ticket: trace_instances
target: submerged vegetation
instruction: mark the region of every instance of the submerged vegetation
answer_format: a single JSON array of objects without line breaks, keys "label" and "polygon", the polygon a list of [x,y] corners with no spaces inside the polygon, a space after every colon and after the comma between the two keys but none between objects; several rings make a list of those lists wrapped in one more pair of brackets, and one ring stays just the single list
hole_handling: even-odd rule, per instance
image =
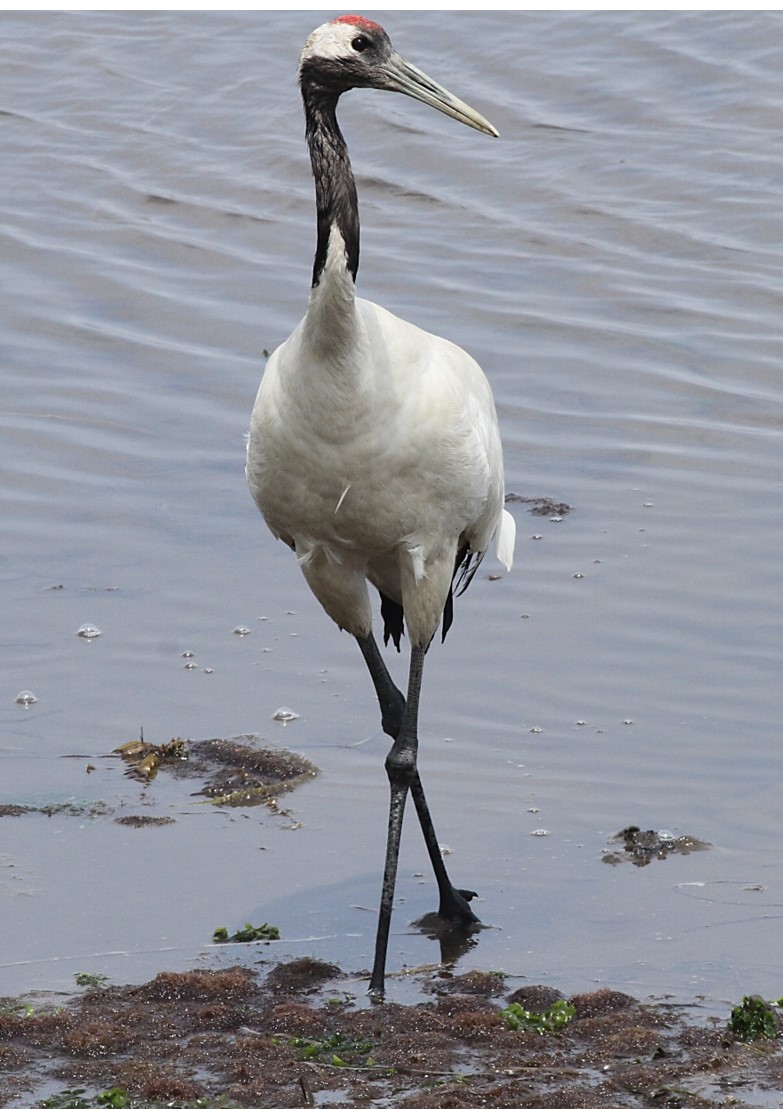
[{"label": "submerged vegetation", "polygon": [[102,988],[109,984],[108,976],[99,973],[79,972],[74,975],[76,984],[81,987],[96,988]]},{"label": "submerged vegetation", "polygon": [[165,1103],[165,1109],[240,1109],[237,1103],[231,1101],[222,1096],[217,1098],[200,1097],[185,1101],[177,1099],[167,1099],[164,1104],[158,1100],[151,1101],[134,1096],[124,1088],[113,1087],[92,1095],[84,1088],[66,1089],[45,1099],[40,1104],[40,1109],[162,1109]]},{"label": "submerged vegetation", "polygon": [[739,1039],[746,1042],[753,1042],[760,1039],[775,1040],[780,1033],[783,1022],[780,1008],[783,1004],[783,998],[770,1002],[757,995],[746,995],[739,1004],[732,1009],[729,1024],[730,1031]]},{"label": "submerged vegetation", "polygon": [[357,1061],[368,1067],[376,1065],[370,1054],[373,1048],[373,1042],[368,1039],[346,1036],[339,1031],[333,1034],[317,1039],[302,1037],[292,1037],[286,1042],[298,1049],[297,1060],[301,1061],[315,1059],[328,1061],[332,1066],[343,1067],[356,1064]]},{"label": "submerged vegetation", "polygon": [[[664,860],[673,855],[688,855],[695,852],[709,850],[712,845],[691,835],[677,835],[666,829],[655,830],[651,829],[643,830],[635,825],[630,825],[609,839],[612,849],[605,852],[602,858],[602,862],[612,865],[627,861],[638,867],[645,867],[655,860]],[[616,850],[614,846],[622,846],[622,851]]]},{"label": "submerged vegetation", "polygon": [[188,759],[187,742],[178,736],[163,744],[153,744],[144,741],[142,732],[139,739],[128,742],[115,749],[113,754],[119,754],[127,766],[126,774],[144,781],[153,780],[163,762]]},{"label": "submerged vegetation", "polygon": [[[155,802],[154,782],[159,772],[164,771],[181,780],[200,779],[200,787],[194,792],[200,803],[220,807],[240,807],[264,805],[277,816],[291,816],[278,803],[278,797],[318,774],[317,767],[304,757],[283,747],[269,744],[258,734],[248,734],[226,739],[218,738],[194,742],[177,737],[159,745],[145,741],[142,733],[139,739],[130,741],[114,749],[109,757],[120,756],[126,777],[142,785],[144,806]],[[70,799],[42,804],[11,802],[0,804],[0,817],[23,817],[31,815],[87,817],[92,819],[114,815],[118,807],[126,808],[127,800],[110,803],[103,799]],[[134,828],[159,827],[175,823],[175,817],[151,813],[143,812],[124,812],[113,817],[116,823]],[[186,793],[187,802],[192,804],[194,795],[191,786]],[[84,769],[90,774],[97,768],[90,761]]]},{"label": "submerged vegetation", "polygon": [[522,1029],[530,1030],[542,1035],[559,1031],[576,1016],[576,1008],[564,999],[556,1000],[545,1012],[537,1013],[524,1008],[516,1001],[500,1012],[509,1028],[515,1031]]},{"label": "submerged vegetation", "polygon": [[213,934],[213,942],[218,944],[229,943],[237,943],[278,940],[280,936],[279,927],[265,923],[254,927],[250,922],[246,922],[244,928],[237,931],[231,936],[225,927],[218,927]]}]

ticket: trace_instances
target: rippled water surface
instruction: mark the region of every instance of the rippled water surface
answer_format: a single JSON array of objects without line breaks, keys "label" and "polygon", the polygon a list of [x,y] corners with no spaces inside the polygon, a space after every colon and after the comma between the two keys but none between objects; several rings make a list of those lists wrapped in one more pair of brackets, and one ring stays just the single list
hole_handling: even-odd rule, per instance
[{"label": "rippled water surface", "polygon": [[[518,563],[498,581],[490,558],[463,598],[447,643],[427,656],[420,765],[455,880],[479,888],[486,929],[459,965],[503,970],[570,991],[595,984],[720,1004],[752,990],[778,997],[783,884],[780,788],[783,273],[783,17],[748,12],[612,14],[391,13],[382,19],[401,52],[485,113],[503,135],[495,142],[404,98],[354,91],[340,107],[358,178],[363,223],[362,294],[471,350],[487,371],[499,403],[509,491],[574,506],[560,521],[532,515],[517,502]],[[311,951],[354,970],[370,965],[386,821],[385,742],[359,654],[312,600],[289,552],[269,536],[244,487],[244,434],[265,356],[294,326],[306,304],[314,241],[312,189],[295,78],[297,50],[319,18],[307,13],[2,14],[0,246],[3,271],[0,419],[2,646],[0,674],[0,804],[110,804],[107,816],[29,814],[0,820],[0,993],[66,988],[80,970],[127,981],[217,958],[207,946],[214,927],[270,920],[282,928],[281,954]],[[143,730],[152,742],[257,732],[306,754],[323,772],[287,798],[288,814],[204,808],[162,775],[145,790],[105,755]],[[407,923],[436,905],[414,821],[407,825],[389,967],[433,962],[437,951]],[[635,866],[602,862],[610,838],[629,823],[710,841],[711,850]],[[175,815],[174,825],[138,830],[114,823],[117,810]],[[271,717],[284,704],[300,715],[285,727]]]}]

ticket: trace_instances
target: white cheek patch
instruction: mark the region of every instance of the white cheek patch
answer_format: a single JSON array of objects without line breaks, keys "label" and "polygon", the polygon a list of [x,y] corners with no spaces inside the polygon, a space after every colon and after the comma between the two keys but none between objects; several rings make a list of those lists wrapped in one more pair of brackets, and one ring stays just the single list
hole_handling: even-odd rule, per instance
[{"label": "white cheek patch", "polygon": [[300,62],[304,62],[315,56],[330,60],[338,60],[351,55],[351,40],[356,34],[356,26],[331,22],[318,27],[308,38],[300,56]]}]

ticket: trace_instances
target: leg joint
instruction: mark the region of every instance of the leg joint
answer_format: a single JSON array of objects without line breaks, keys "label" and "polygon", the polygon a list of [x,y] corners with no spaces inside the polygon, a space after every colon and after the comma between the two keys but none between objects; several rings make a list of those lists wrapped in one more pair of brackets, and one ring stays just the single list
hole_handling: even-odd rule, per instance
[{"label": "leg joint", "polygon": [[408,745],[399,745],[395,742],[385,760],[385,767],[390,784],[402,787],[408,788],[415,777],[417,766],[417,755],[416,748]]}]

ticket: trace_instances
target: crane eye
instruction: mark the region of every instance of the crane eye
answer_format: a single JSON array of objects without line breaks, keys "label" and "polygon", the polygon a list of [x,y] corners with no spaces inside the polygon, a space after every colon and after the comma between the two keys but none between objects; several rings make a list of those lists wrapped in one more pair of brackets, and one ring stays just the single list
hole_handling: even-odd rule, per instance
[{"label": "crane eye", "polygon": [[369,38],[363,35],[358,35],[353,39],[351,44],[354,50],[361,53],[368,49],[371,44]]}]

